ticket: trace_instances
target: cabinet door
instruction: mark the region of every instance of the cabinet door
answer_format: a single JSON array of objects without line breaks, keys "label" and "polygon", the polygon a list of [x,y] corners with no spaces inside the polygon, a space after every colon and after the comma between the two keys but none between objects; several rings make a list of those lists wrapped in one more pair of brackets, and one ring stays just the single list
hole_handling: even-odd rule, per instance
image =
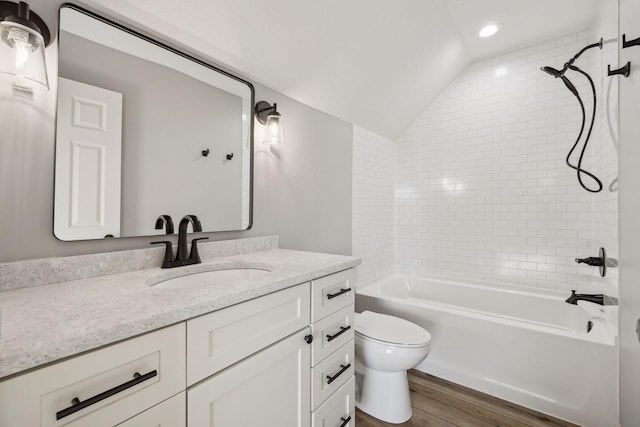
[{"label": "cabinet door", "polygon": [[187,419],[189,427],[240,427],[244,426],[261,427],[285,426],[290,427],[308,427],[310,422],[310,347],[303,338],[309,333],[309,327],[292,335],[210,378],[188,390]]}]

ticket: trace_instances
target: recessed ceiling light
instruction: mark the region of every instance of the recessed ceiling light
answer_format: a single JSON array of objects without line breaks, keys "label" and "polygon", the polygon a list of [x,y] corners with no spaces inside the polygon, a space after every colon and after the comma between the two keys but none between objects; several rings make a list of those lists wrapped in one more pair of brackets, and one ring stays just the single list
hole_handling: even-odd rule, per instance
[{"label": "recessed ceiling light", "polygon": [[489,24],[485,26],[478,32],[478,36],[484,38],[489,37],[497,33],[499,29],[499,25],[497,24]]}]

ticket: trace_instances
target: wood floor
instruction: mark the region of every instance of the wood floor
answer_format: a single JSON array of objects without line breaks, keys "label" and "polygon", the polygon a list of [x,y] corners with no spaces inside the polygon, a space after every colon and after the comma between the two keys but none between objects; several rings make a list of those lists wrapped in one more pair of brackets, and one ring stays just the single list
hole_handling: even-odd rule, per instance
[{"label": "wood floor", "polygon": [[[409,376],[413,413],[412,418],[399,426],[424,427],[432,426],[439,427],[544,427],[551,426],[576,427],[575,425],[465,387],[411,369]],[[376,419],[361,411],[356,409],[356,427],[371,427],[398,426],[397,424],[389,424]]]}]

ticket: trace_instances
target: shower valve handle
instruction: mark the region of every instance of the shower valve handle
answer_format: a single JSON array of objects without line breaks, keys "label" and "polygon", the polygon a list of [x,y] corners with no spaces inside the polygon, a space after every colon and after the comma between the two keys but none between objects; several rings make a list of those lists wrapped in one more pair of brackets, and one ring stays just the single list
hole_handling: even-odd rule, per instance
[{"label": "shower valve handle", "polygon": [[605,248],[601,247],[599,253],[599,257],[575,258],[575,263],[583,263],[591,266],[595,266],[599,267],[601,277],[605,277],[607,272],[607,267],[613,268],[617,267],[618,263],[617,259],[613,258],[608,258]]},{"label": "shower valve handle", "polygon": [[589,257],[585,258],[575,258],[575,262],[578,263],[583,263],[592,266],[602,266],[603,262],[602,258],[596,257]]}]

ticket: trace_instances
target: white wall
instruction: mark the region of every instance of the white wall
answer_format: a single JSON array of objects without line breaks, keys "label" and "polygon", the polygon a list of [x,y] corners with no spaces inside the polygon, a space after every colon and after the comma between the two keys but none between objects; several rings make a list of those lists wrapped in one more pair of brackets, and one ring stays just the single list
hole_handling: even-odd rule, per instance
[{"label": "white wall", "polygon": [[[352,125],[314,109],[263,86],[256,85],[256,100],[276,101],[284,119],[287,143],[283,151],[275,153],[257,143],[254,168],[254,226],[250,231],[209,234],[215,240],[279,234],[281,247],[344,254],[351,254],[351,211]],[[53,179],[57,61],[56,42],[46,49],[51,92],[28,95],[15,94],[8,86],[0,87],[0,234],[0,262],[37,258],[102,252],[149,247],[149,242],[158,238],[131,238],[106,241],[60,242],[53,235]],[[31,2],[32,9],[45,18],[50,25],[52,33],[56,34],[57,9],[61,1],[36,0]],[[263,130],[257,125],[256,136]]]},{"label": "white wall", "polygon": [[394,255],[393,212],[394,208],[393,169],[394,145],[392,141],[354,125],[353,135],[353,255],[362,258],[362,263],[356,271],[358,283],[391,273],[394,265]]}]

